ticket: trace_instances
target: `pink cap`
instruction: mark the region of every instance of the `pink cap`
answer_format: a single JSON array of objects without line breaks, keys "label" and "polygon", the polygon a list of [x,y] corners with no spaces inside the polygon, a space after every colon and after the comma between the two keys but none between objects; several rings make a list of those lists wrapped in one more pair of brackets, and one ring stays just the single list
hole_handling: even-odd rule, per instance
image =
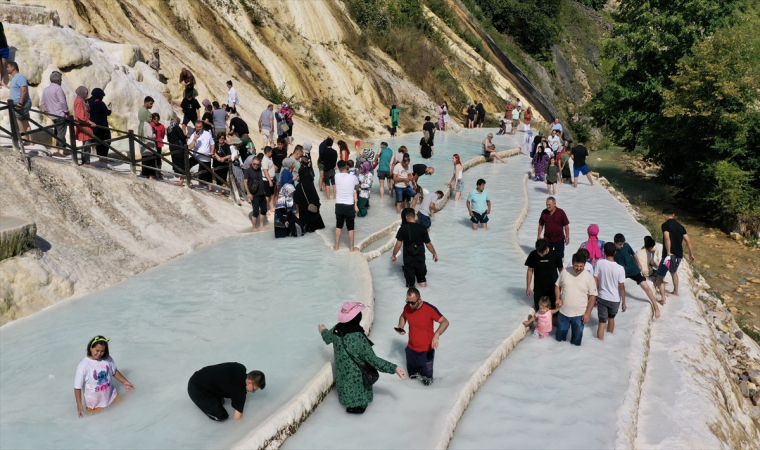
[{"label": "pink cap", "polygon": [[346,323],[350,321],[356,317],[362,310],[367,306],[359,302],[344,302],[337,316],[340,323]]}]

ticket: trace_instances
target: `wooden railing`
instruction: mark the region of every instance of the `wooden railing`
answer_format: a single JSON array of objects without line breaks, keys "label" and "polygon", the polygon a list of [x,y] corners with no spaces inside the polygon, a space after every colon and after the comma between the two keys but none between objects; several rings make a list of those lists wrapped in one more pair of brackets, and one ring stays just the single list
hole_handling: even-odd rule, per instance
[{"label": "wooden railing", "polygon": [[[240,186],[234,174],[233,161],[229,162],[229,183],[218,175],[213,169],[210,162],[206,163],[200,158],[210,158],[210,155],[201,154],[184,146],[167,143],[150,138],[136,135],[133,130],[123,130],[102,126],[93,126],[88,123],[78,121],[71,115],[65,118],[68,134],[68,142],[63,142],[63,146],[37,141],[32,138],[33,134],[43,133],[51,137],[56,144],[60,142],[53,130],[60,124],[43,125],[28,117],[28,122],[37,127],[24,132],[20,131],[17,119],[13,112],[16,106],[11,99],[5,104],[0,103],[0,111],[8,110],[10,130],[0,126],[0,131],[10,138],[14,149],[19,152],[28,170],[31,171],[31,157],[25,149],[26,144],[41,145],[47,148],[71,152],[72,164],[81,165],[80,156],[84,156],[85,149],[92,156],[109,161],[129,163],[131,173],[137,177],[137,166],[136,149],[140,150],[142,156],[157,159],[168,164],[173,170],[164,170],[157,167],[149,167],[152,171],[171,174],[180,173],[185,179],[185,187],[191,188],[193,179],[200,184],[229,190],[238,205],[246,199],[244,187]],[[179,167],[165,157],[163,151],[158,151],[156,146],[157,142],[162,142],[164,148],[169,148],[169,157],[179,153],[183,155],[184,168]],[[119,136],[104,141],[85,129],[107,129]],[[99,146],[104,146],[122,158],[113,158],[106,156],[94,155],[91,150]],[[76,138],[77,126],[80,126],[79,131],[84,133],[90,138],[88,144],[77,146]],[[111,145],[121,140],[127,140],[128,150],[126,154]],[[198,163],[198,172],[191,173],[189,169],[191,154]],[[199,176],[208,173],[220,184],[200,180]],[[27,110],[57,120],[61,118],[36,109]],[[140,164],[144,165],[144,158],[140,158]],[[225,189],[224,184],[229,185]]]}]

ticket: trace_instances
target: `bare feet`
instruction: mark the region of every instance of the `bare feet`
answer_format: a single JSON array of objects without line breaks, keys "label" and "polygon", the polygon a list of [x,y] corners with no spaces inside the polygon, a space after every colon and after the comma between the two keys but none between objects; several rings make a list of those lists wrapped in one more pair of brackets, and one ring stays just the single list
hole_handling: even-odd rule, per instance
[{"label": "bare feet", "polygon": [[349,250],[352,252],[357,252],[360,250],[356,247],[353,247]]},{"label": "bare feet", "polygon": [[675,290],[670,294],[674,296],[679,296],[679,292],[678,294],[677,290]]},{"label": "bare feet", "polygon": [[182,181],[180,181],[172,184],[175,186],[182,186],[184,183]]},{"label": "bare feet", "polygon": [[660,313],[659,308],[654,310],[654,315],[655,319],[659,319],[660,317]]},{"label": "bare feet", "polygon": [[333,250],[337,251],[339,250],[339,246],[337,245],[333,247]]}]

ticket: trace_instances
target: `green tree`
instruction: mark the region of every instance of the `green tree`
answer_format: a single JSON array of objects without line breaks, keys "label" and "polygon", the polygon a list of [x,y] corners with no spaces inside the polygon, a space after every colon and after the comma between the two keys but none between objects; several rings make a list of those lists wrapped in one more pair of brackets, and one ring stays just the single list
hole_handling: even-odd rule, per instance
[{"label": "green tree", "polygon": [[539,58],[548,59],[551,46],[559,42],[561,29],[558,18],[561,11],[563,0],[473,0],[480,9],[483,15],[490,20],[496,30],[513,37],[523,50]]},{"label": "green tree", "polygon": [[660,138],[650,144],[650,155],[663,165],[662,175],[676,186],[693,207],[706,213],[712,219],[760,212],[760,119],[760,20],[757,15],[747,14],[736,25],[719,30],[710,38],[696,44],[689,55],[679,61],[676,74],[670,77],[671,88],[662,90],[663,106]]},{"label": "green tree", "polygon": [[737,0],[623,0],[614,16],[615,22],[611,38],[606,41],[603,51],[608,84],[596,94],[590,106],[590,111],[598,125],[605,126],[615,142],[631,150],[640,145],[646,147],[657,139],[663,103],[662,90],[671,88],[673,83],[670,77],[676,73],[678,60],[690,53],[693,44],[713,34],[716,30],[732,23],[736,18],[734,13],[741,1]]}]

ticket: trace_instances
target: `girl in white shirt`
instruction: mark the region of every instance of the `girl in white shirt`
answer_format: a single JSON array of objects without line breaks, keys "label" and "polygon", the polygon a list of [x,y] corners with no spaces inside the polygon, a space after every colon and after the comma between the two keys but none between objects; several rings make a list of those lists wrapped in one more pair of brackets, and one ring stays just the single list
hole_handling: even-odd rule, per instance
[{"label": "girl in white shirt", "polygon": [[109,406],[117,397],[117,391],[112,381],[114,377],[125,385],[127,392],[131,392],[135,388],[117,369],[115,363],[109,354],[108,338],[98,335],[88,343],[86,357],[78,364],[74,385],[78,413],[79,417],[83,417],[84,407],[82,403],[82,391],[84,391],[85,404],[88,411],[95,411]]}]

